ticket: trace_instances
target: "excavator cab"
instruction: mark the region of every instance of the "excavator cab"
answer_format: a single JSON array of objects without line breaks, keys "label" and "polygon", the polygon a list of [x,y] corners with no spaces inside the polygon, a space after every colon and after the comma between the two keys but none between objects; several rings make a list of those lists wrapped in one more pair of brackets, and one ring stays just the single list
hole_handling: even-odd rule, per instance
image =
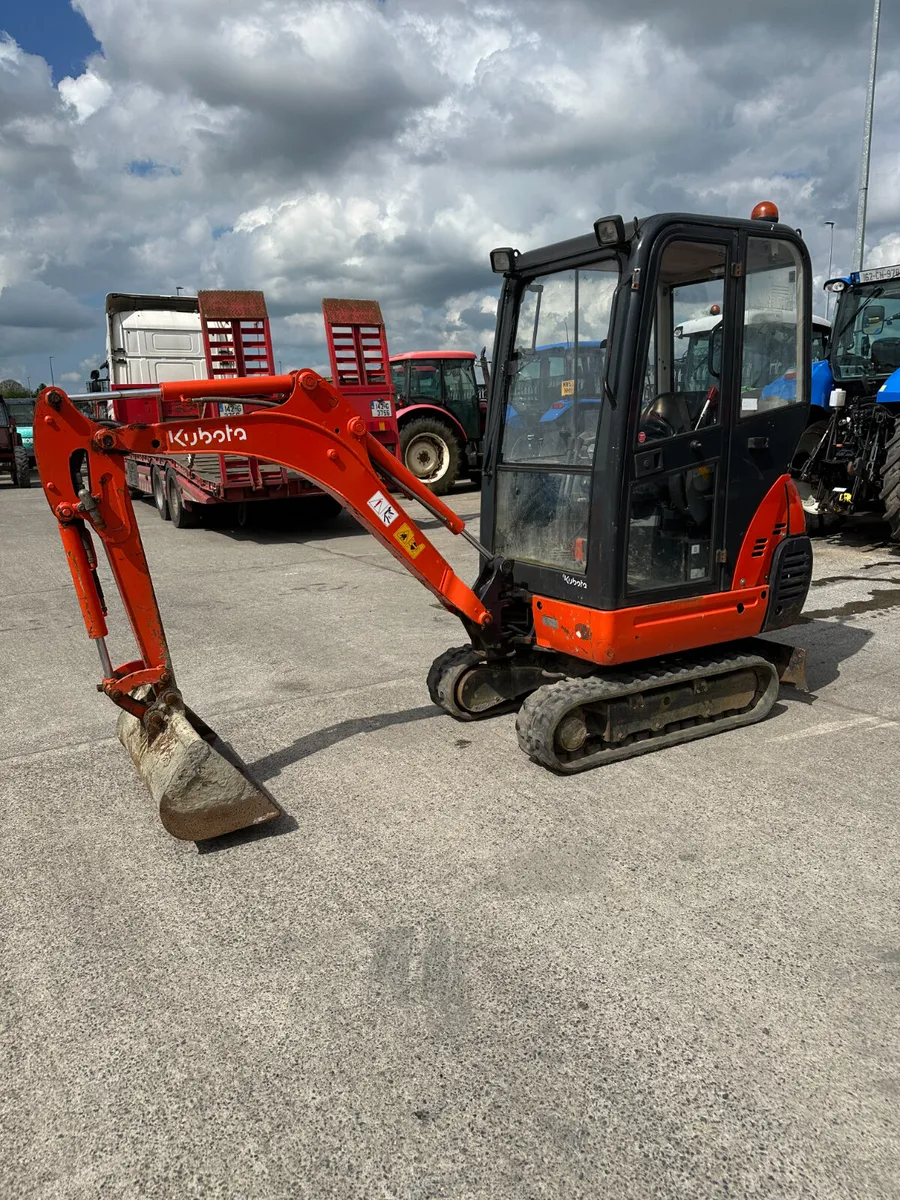
[{"label": "excavator cab", "polygon": [[[527,253],[494,251],[493,261],[504,277],[495,351],[482,508],[482,537],[492,552],[514,562],[514,580],[524,591],[554,603],[616,613],[647,605],[704,610],[696,601],[749,585],[736,571],[745,535],[771,488],[779,486],[807,419],[810,327],[809,268],[806,249],[796,232],[778,223],[666,215],[625,226],[618,217],[597,222],[598,233]],[[580,408],[579,345],[604,340],[609,346],[599,402],[587,403],[565,439],[543,421],[543,403],[530,404],[528,369],[534,343],[566,341],[573,377],[559,380],[559,399]],[[674,330],[717,304],[723,316],[709,347],[709,388],[682,391],[676,383]],[[629,634],[613,646],[614,661],[643,656],[644,647]],[[770,335],[762,344],[755,315],[762,306],[771,310]],[[788,375],[792,385],[783,397],[771,397],[767,386]],[[734,613],[734,636],[743,635],[746,607]],[[579,649],[571,622],[567,650]],[[535,637],[549,628],[540,612]],[[562,634],[554,630],[554,646],[561,649]]]},{"label": "excavator cab", "polygon": [[[803,653],[755,636],[795,622],[809,589],[813,559],[789,462],[806,422],[810,387],[810,263],[802,239],[765,203],[748,220],[667,214],[625,224],[620,217],[598,219],[591,234],[531,252],[497,249],[490,262],[503,278],[489,399],[480,538],[380,443],[339,390],[310,370],[280,376],[167,382],[147,391],[168,420],[137,425],[92,422],[60,388],[46,388],[37,401],[35,445],[42,485],[59,527],[89,637],[96,641],[103,673],[99,687],[121,710],[118,729],[171,834],[201,840],[278,817],[278,808],[184,701],[177,682],[126,481],[128,454],[188,454],[178,414],[198,400],[252,400],[253,412],[191,421],[193,438],[294,468],[331,495],[461,621],[469,640],[437,657],[426,680],[431,699],[459,721],[516,710],[518,744],[533,761],[566,774],[759,721],[771,710],[781,682],[802,683]],[[686,389],[677,382],[674,330],[715,306],[723,313],[708,349],[708,386]],[[471,586],[461,579],[402,505],[410,497],[479,552],[480,571]],[[106,604],[98,581],[95,536],[103,545],[139,654],[116,667],[107,644]],[[534,362],[548,347],[559,348],[558,401],[547,395],[544,367]],[[547,420],[548,401],[565,407],[566,421]],[[590,350],[603,346],[602,367]]]}]

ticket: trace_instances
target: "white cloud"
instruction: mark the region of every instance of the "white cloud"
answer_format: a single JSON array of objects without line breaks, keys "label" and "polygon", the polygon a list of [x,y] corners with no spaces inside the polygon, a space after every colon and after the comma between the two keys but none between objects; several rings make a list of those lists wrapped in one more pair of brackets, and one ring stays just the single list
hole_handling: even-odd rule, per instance
[{"label": "white cloud", "polygon": [[[511,244],[523,249],[583,232],[599,214],[686,210],[744,214],[761,198],[774,198],[788,221],[803,228],[823,277],[828,260],[827,220],[836,220],[834,272],[850,267],[864,82],[868,56],[868,17],[843,0],[759,0],[745,13],[718,0],[553,0],[387,0],[269,0],[253,9],[238,0],[79,0],[102,48],[79,76],[54,83],[44,60],[0,38],[0,173],[0,287],[46,287],[20,307],[30,321],[13,346],[0,335],[0,352],[28,365],[27,353],[72,356],[60,369],[72,374],[103,358],[102,296],[109,290],[170,291],[179,286],[263,287],[273,315],[276,356],[295,365],[323,362],[320,299],[326,295],[370,296],[383,302],[392,349],[482,345],[492,337],[497,286],[486,262],[491,246]],[[899,255],[900,134],[890,117],[900,99],[900,73],[893,66],[900,22],[887,12],[883,17],[870,204],[870,258]]]},{"label": "white cloud", "polygon": [[59,81],[58,90],[64,101],[75,109],[78,121],[82,122],[102,108],[112,96],[113,89],[107,81],[89,69],[77,78],[65,77]]}]

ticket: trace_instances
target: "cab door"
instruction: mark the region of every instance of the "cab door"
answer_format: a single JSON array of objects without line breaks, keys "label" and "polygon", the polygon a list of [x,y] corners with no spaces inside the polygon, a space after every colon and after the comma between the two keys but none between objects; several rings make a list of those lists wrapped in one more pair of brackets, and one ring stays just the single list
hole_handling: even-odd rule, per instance
[{"label": "cab door", "polygon": [[[730,440],[727,516],[724,543],[728,565],[734,567],[748,526],[771,488],[789,472],[791,460],[807,423],[810,400],[811,338],[808,317],[810,305],[808,269],[801,247],[785,237],[776,237],[769,232],[742,236],[743,302],[740,319],[740,359],[736,364],[737,386]],[[779,538],[804,531],[772,528],[770,537]]]},{"label": "cab door", "polygon": [[[700,227],[676,227],[653,252],[643,304],[642,347],[637,357],[626,460],[626,513],[623,603],[628,606],[694,596],[721,589],[725,501],[734,394],[735,352],[737,340],[739,235]],[[705,373],[695,373],[682,389],[676,383],[674,365],[674,327],[706,314],[722,315]]]}]

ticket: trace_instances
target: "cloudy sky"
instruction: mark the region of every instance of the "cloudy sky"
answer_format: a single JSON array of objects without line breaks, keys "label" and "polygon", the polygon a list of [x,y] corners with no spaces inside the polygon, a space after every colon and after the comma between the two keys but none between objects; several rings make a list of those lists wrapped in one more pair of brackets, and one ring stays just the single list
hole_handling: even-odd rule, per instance
[{"label": "cloudy sky", "polygon": [[[492,337],[496,283],[486,264],[490,247],[511,244],[524,249],[587,231],[598,214],[678,210],[745,215],[758,199],[771,198],[808,239],[820,283],[828,268],[829,220],[835,220],[834,273],[850,267],[871,25],[871,0],[389,0],[73,0],[0,0],[0,222],[0,377],[46,381],[52,354],[55,374],[75,391],[104,356],[102,306],[107,291],[166,292],[212,287],[265,289],[277,355],[285,368],[326,362],[319,304],[324,295],[377,298],[385,309],[391,351],[450,345],[477,350]],[[882,17],[867,243],[870,262],[900,262],[900,5],[888,3]]]}]

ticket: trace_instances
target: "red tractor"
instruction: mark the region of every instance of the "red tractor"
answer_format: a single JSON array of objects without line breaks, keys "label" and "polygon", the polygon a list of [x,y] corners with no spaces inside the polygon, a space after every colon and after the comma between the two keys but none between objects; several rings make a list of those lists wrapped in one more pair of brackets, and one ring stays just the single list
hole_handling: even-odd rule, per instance
[{"label": "red tractor", "polygon": [[475,374],[475,354],[468,351],[447,350],[414,352],[391,356],[390,362],[400,436],[400,457],[409,471],[436,495],[446,494],[460,477],[466,476],[480,487],[486,400],[480,397]]}]

